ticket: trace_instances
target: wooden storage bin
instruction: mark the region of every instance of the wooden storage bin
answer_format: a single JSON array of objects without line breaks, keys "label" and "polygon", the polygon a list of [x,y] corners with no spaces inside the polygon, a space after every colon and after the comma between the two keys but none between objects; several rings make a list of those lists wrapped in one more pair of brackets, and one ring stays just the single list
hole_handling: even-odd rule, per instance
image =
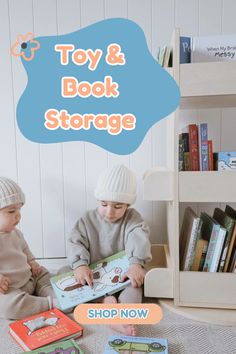
[{"label": "wooden storage bin", "polygon": [[145,277],[144,286],[144,295],[148,297],[167,298],[173,298],[173,268],[171,267],[171,263],[167,244],[154,244],[151,249],[152,253],[152,261],[148,265],[148,270]]}]

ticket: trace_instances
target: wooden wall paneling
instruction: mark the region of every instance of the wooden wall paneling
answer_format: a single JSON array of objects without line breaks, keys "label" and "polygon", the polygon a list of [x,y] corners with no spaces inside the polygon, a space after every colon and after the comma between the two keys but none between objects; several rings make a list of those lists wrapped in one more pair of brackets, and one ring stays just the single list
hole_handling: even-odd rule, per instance
[{"label": "wooden wall paneling", "polygon": [[[39,150],[39,145],[26,139],[19,130],[15,121],[16,148],[18,181],[26,196],[26,203],[22,210],[21,228],[35,256],[43,258],[42,222],[41,198],[40,179]],[[11,34],[10,43],[13,44],[16,40],[17,35],[20,34],[24,35],[28,32],[34,32],[33,13],[32,0],[23,0],[20,2],[16,0],[9,1],[10,28]],[[24,91],[27,81],[27,76],[20,57],[12,57],[13,88],[14,93],[12,103],[14,112],[16,112],[18,101]]]},{"label": "wooden wall paneling", "polygon": [[[41,187],[42,199],[42,211],[44,258],[62,257],[65,256],[65,239],[64,202],[63,177],[62,143],[56,144],[41,144],[40,147]],[[49,1],[43,0],[33,2],[34,7],[35,35],[42,36],[57,35],[58,30],[57,15],[57,4],[56,0]]]},{"label": "wooden wall paneling", "polygon": [[1,124],[0,135],[0,158],[1,162],[0,171],[0,175],[3,176],[9,177],[17,181],[18,178],[17,173],[17,156],[16,147],[15,128],[16,124],[15,119],[15,108],[13,105],[13,95],[12,68],[10,48],[11,39],[10,36],[9,9],[8,0],[0,0],[0,36],[1,48],[0,85],[0,94],[1,116],[0,120]]},{"label": "wooden wall paneling", "polygon": [[[97,180],[98,175],[103,169],[107,167],[108,161],[108,155],[107,151],[91,143],[85,143],[85,161],[86,189],[86,209],[92,209],[96,207],[97,203],[94,197],[94,190]],[[102,0],[98,0],[95,2],[91,0],[81,0],[81,8],[82,12],[81,21],[81,26],[84,27],[102,20],[104,19],[105,10],[104,1]]]},{"label": "wooden wall paneling", "polygon": [[[65,228],[65,243],[67,249],[67,239],[75,223],[78,219],[85,211],[86,201],[85,176],[85,143],[81,141],[76,142],[66,142],[62,144],[63,173],[64,195],[64,206]],[[58,31],[59,34],[65,34],[79,30],[81,26],[81,2],[77,0],[68,0],[70,1],[57,0],[57,9]]]}]

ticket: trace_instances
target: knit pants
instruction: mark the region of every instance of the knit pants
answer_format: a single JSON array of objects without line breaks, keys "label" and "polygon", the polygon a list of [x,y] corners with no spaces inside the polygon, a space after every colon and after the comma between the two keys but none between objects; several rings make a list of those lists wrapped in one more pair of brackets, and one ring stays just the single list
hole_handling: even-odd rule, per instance
[{"label": "knit pants", "polygon": [[18,320],[37,313],[49,310],[52,306],[52,298],[55,297],[53,290],[50,284],[50,279],[51,275],[46,269],[42,267],[43,269],[40,275],[36,277],[32,276],[26,284],[20,289],[10,288],[6,294],[0,294],[0,317],[9,319]]}]

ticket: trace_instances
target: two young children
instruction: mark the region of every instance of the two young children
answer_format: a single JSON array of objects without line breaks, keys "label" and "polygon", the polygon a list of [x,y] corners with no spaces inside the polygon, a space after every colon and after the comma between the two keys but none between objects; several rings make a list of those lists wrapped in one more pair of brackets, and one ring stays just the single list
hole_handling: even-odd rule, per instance
[{"label": "two young children", "polygon": [[[88,211],[77,222],[69,238],[68,257],[69,263],[74,272],[76,279],[82,284],[93,285],[93,275],[88,265],[125,249],[129,262],[129,268],[123,278],[130,278],[132,284],[115,296],[107,296],[102,301],[106,303],[142,303],[142,289],[145,273],[145,265],[151,258],[149,235],[149,229],[138,212],[129,206],[135,202],[136,196],[136,179],[133,173],[123,165],[117,165],[109,168],[100,175],[95,191],[95,197],[98,202],[98,207],[94,210]],[[16,319],[25,317],[30,314],[48,310],[54,305],[53,294],[49,279],[50,275],[45,268],[39,266],[26,243],[21,232],[15,228],[20,220],[20,210],[25,201],[24,194],[16,183],[6,178],[0,178],[0,301],[0,313],[3,317]],[[116,329],[128,335],[136,335],[135,326],[117,326]]]}]

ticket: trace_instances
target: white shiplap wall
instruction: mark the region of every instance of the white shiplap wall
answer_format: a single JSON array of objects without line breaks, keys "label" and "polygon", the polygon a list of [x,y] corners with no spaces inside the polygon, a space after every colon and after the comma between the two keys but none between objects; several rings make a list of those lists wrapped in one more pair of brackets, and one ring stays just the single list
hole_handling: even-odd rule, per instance
[{"label": "white shiplap wall", "polygon": [[[115,17],[131,18],[143,28],[150,51],[156,57],[157,47],[169,42],[174,27],[180,27],[183,35],[202,35],[222,33],[236,33],[236,23],[234,15],[236,11],[236,1],[232,0],[0,0],[0,105],[1,109],[0,124],[0,175],[8,176],[19,182],[26,194],[27,202],[23,209],[21,227],[34,253],[40,258],[57,258],[66,256],[66,238],[76,219],[87,209],[95,207],[96,203],[93,196],[93,190],[98,173],[108,165],[123,163],[130,167],[136,174],[139,182],[138,197],[135,207],[140,211],[151,226],[153,242],[162,242],[166,240],[165,207],[164,203],[142,201],[142,176],[146,170],[154,166],[164,165],[166,161],[167,130],[166,121],[159,122],[149,131],[140,147],[132,154],[125,156],[118,156],[89,143],[77,142],[43,145],[32,143],[23,137],[16,126],[15,113],[17,102],[26,84],[26,76],[20,60],[10,56],[10,46],[15,40],[17,34],[32,31],[35,36],[51,35],[67,33],[103,19]],[[203,111],[187,111],[183,113],[184,125],[191,121],[209,121],[212,137],[217,143],[216,149],[221,148],[235,149],[235,135],[232,129],[235,125],[235,109]],[[206,117],[211,118],[211,122]],[[223,119],[226,124],[222,124]]]}]

